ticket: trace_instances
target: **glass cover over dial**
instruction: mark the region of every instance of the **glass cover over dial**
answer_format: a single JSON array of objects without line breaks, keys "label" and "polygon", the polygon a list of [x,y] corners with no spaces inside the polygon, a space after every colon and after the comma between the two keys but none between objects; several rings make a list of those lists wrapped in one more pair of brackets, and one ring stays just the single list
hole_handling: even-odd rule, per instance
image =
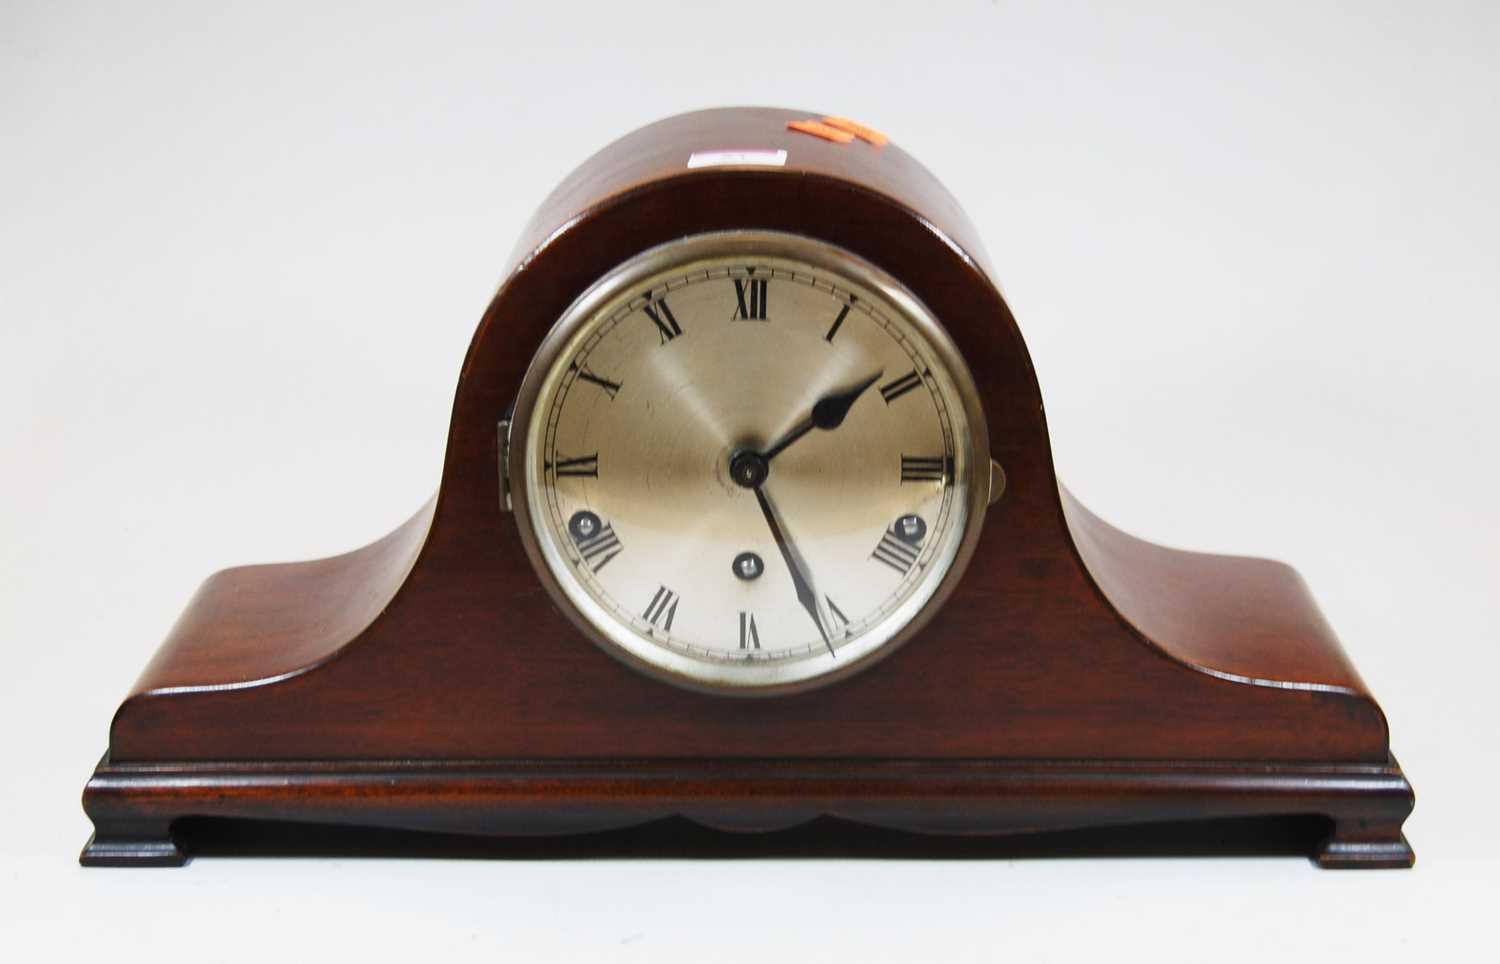
[{"label": "glass cover over dial", "polygon": [[863,665],[911,633],[951,586],[966,559],[986,501],[989,463],[982,418],[968,371],[940,326],[900,283],[848,252],[805,238],[762,231],[698,235],[645,252],[605,277],[574,304],[549,334],[525,379],[513,422],[510,473],[523,535],[548,587],[578,623],[615,655],[658,676],[696,688],[747,693],[779,692],[829,680]]}]

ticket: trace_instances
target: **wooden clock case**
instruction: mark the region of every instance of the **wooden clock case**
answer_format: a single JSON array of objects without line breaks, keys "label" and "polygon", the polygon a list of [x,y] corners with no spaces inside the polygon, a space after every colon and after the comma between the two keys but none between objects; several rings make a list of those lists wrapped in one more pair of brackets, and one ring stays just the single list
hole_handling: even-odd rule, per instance
[{"label": "wooden clock case", "polygon": [[[865,824],[943,834],[1003,834],[1215,818],[1316,814],[1330,821],[1315,858],[1325,867],[1408,867],[1414,858],[1400,830],[1414,795],[1389,749],[1387,722],[1294,570],[1274,562],[1168,550],[1121,533],[1080,506],[1056,480],[1038,385],[1022,338],[971,224],[942,185],[896,145],[832,144],[785,128],[806,114],[770,109],[727,109],[677,116],[626,135],[567,176],[526,228],[461,367],[438,494],[399,529],[367,547],[330,559],[224,570],[204,582],[112,720],[108,749],[83,794],[96,830],[80,858],[87,865],[182,864],[173,824],[184,817],[229,817],[496,835],[566,834],[627,826],[672,816],[738,832],[788,828],[825,815]],[[622,665],[581,634],[544,593],[502,500],[497,430],[539,342],[578,294],[630,255],[686,234],[751,228],[812,235],[852,251],[899,278],[942,320],[973,372],[1007,490],[988,513],[976,551],[956,590],[922,632],[874,667],[824,688],[770,699],[726,698],[675,688]],[[787,150],[786,166],[687,167],[691,153],[727,149]]]}]

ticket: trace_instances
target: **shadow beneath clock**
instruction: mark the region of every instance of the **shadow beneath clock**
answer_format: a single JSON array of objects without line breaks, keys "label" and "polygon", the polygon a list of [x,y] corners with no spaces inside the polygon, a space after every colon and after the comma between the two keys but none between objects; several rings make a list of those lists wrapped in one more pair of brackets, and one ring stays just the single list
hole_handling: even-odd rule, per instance
[{"label": "shadow beneath clock", "polygon": [[1166,823],[995,837],[932,836],[864,826],[824,817],[790,830],[741,834],[716,831],[677,817],[629,829],[559,837],[478,837],[412,831],[208,818],[185,819],[174,824],[173,834],[192,857],[343,857],[502,860],[699,859],[819,859],[1008,860],[1119,857],[1196,857],[1312,855],[1331,831],[1331,821],[1314,815]]}]

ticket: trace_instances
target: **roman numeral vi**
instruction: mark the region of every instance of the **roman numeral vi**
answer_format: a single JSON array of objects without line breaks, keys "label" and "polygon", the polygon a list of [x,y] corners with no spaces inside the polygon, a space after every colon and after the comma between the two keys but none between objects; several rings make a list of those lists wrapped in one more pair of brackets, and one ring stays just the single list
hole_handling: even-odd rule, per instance
[{"label": "roman numeral vi", "polygon": [[829,596],[825,595],[825,602],[829,611],[829,620],[830,628],[836,632],[842,629],[845,636],[849,635],[848,625],[850,619],[840,610]]}]

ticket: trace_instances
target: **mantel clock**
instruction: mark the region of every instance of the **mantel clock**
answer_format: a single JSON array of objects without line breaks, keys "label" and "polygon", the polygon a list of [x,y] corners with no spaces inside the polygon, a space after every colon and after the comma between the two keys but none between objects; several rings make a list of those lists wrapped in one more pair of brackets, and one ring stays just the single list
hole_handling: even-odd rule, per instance
[{"label": "mantel clock", "polygon": [[1400,830],[1414,796],[1389,749],[1386,721],[1295,572],[1275,562],[1168,550],[1123,534],[1081,507],[1055,477],[1038,386],[1022,338],[973,229],[952,197],[911,156],[860,124],[772,109],[720,109],[669,118],[617,140],[564,179],[525,230],[460,369],[440,487],[432,502],[380,541],[335,559],[225,570],[203,584],[114,718],[107,750],[83,796],[96,830],[81,859],[91,865],[181,864],[187,857],[173,823],[192,816],[325,823],[490,835],[577,834],[673,817],[746,833],[788,828],[821,816],[924,833],[997,834],[1239,817],[1321,814],[1329,829],[1315,856],[1326,867],[1407,867],[1413,856]]}]

